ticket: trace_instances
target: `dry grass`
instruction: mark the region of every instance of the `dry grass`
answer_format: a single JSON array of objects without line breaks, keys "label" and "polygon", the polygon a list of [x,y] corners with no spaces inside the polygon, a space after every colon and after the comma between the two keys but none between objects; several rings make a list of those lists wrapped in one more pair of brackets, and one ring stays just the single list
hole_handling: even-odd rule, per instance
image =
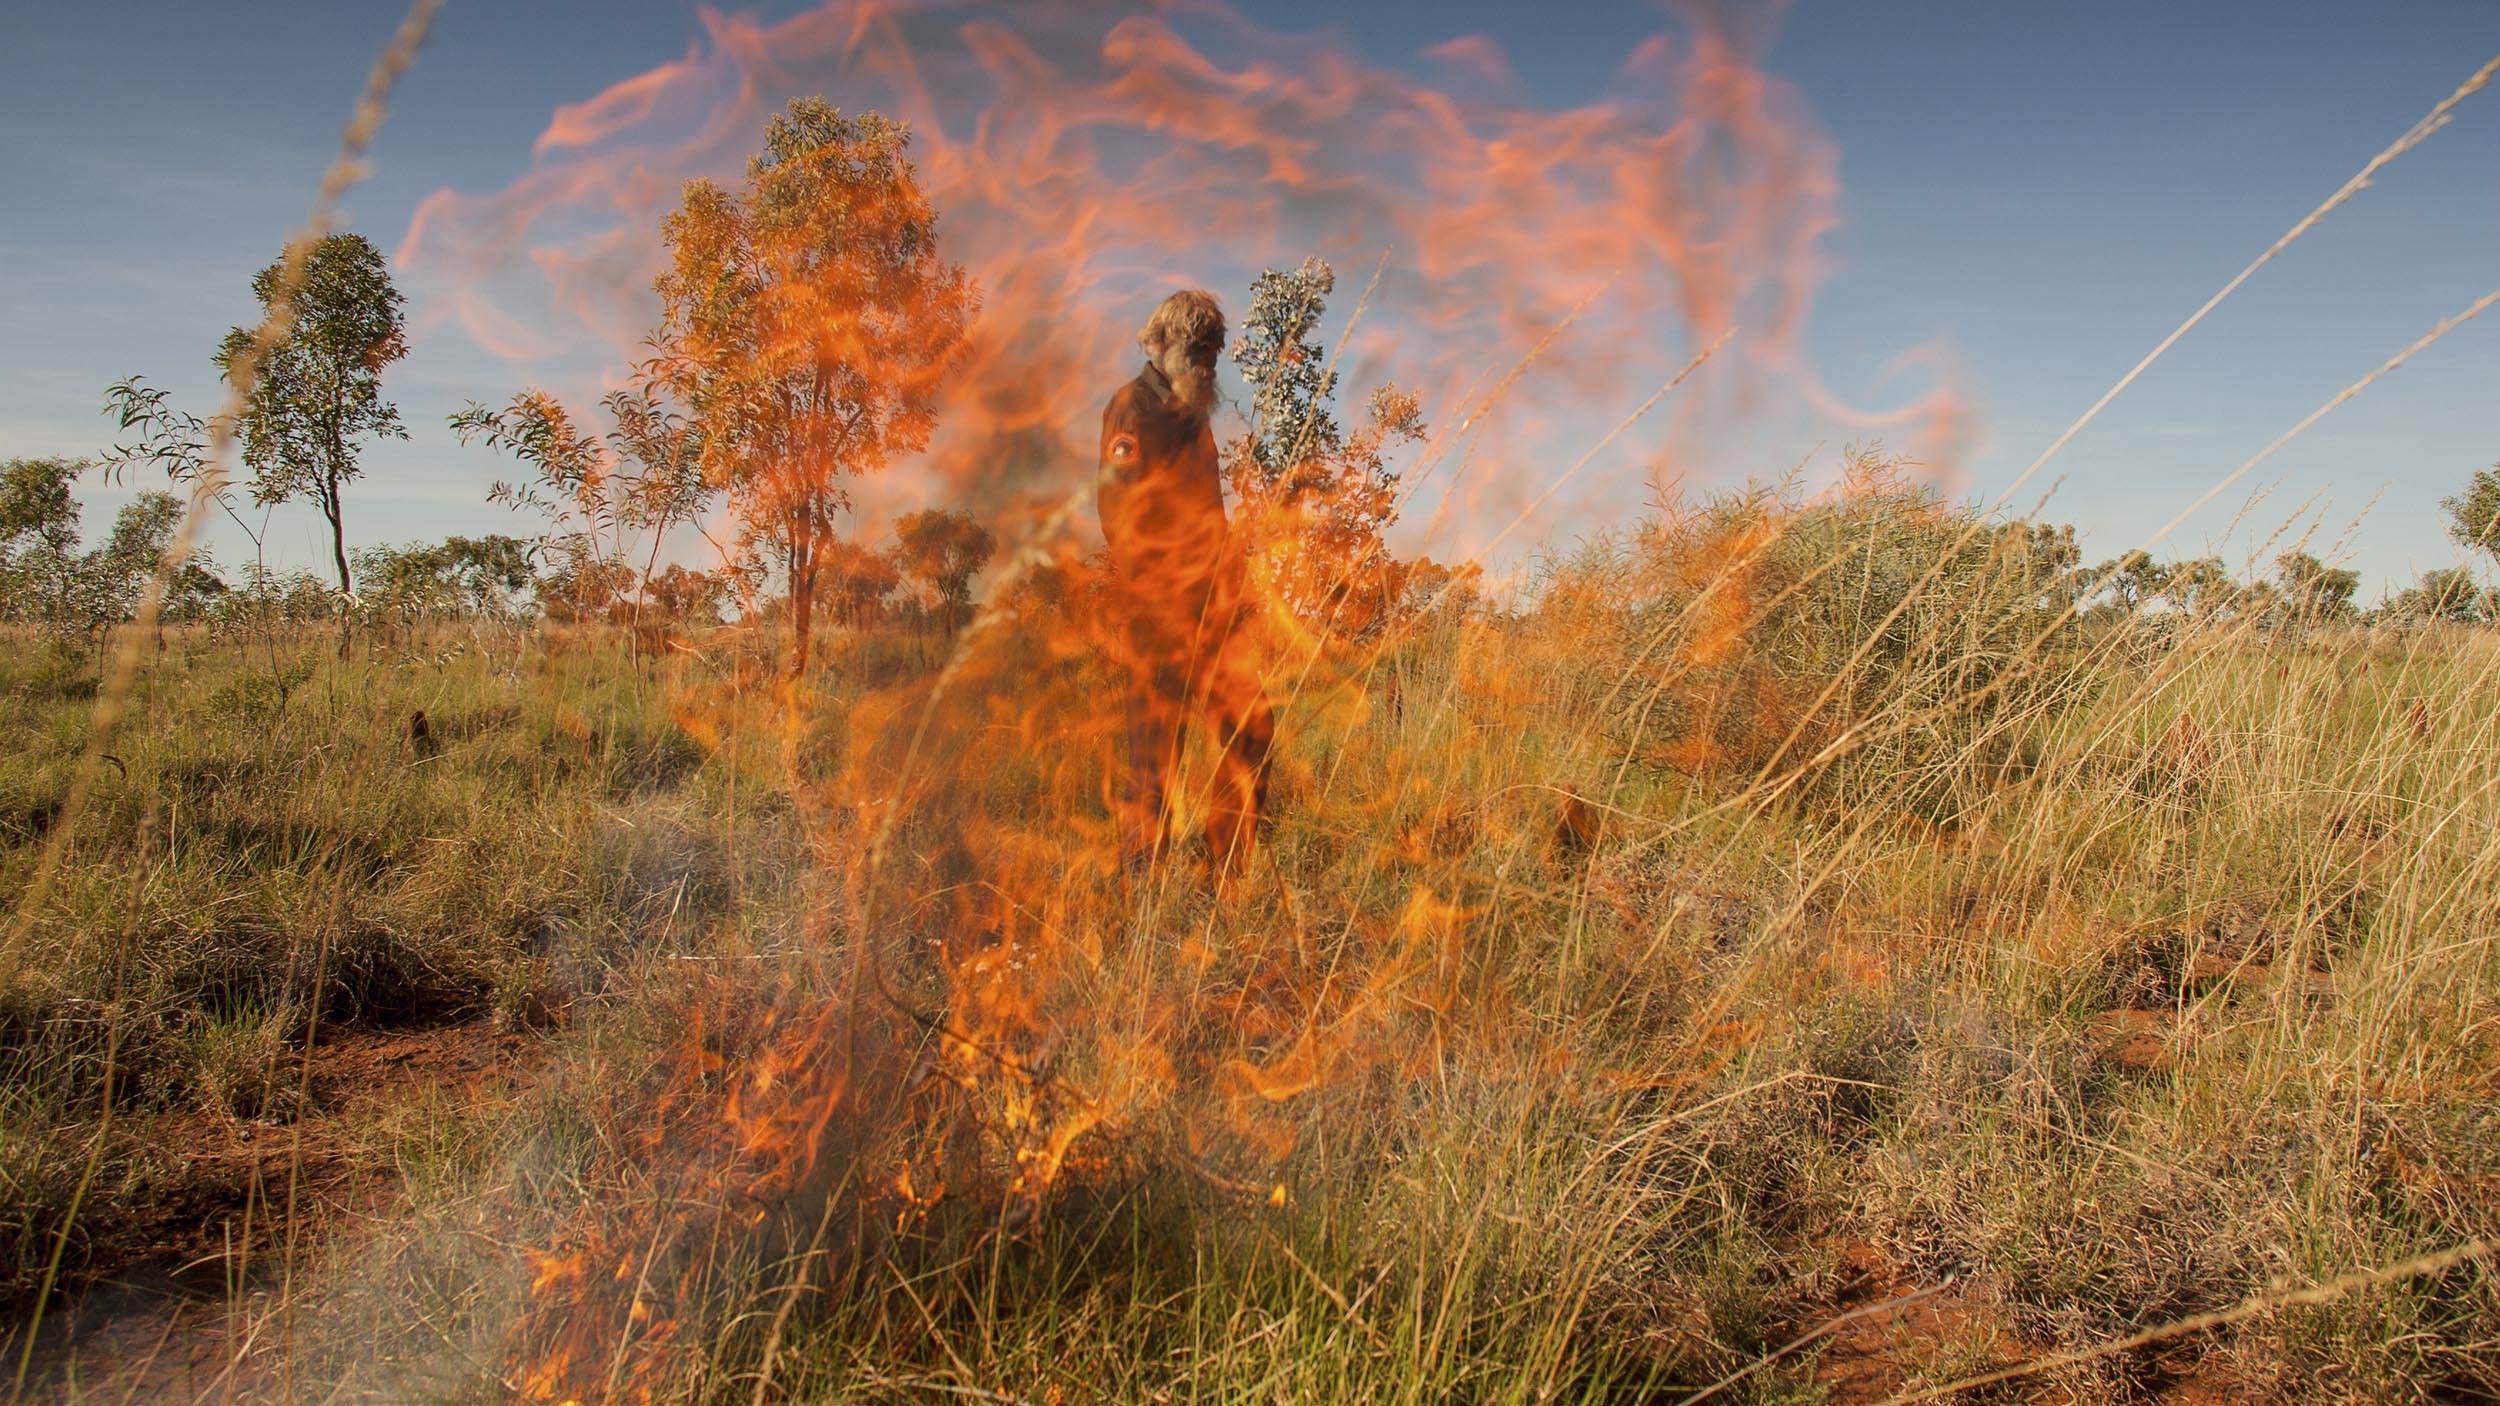
[{"label": "dry grass", "polygon": [[[561,1376],[667,1400],[1676,1398],[1765,1357],[1862,1295],[1870,1263],[1904,1291],[1954,1280],[1944,1325],[1884,1368],[1903,1391],[2055,1358],[2009,1387],[2038,1399],[2151,1400],[2180,1369],[2180,1345],[2100,1351],[2148,1328],[2445,1251],[2500,1232],[2492,930],[2500,912],[2500,641],[2483,632],[2095,621],[2052,628],[2014,539],[1874,474],[1839,501],[1723,503],[1566,565],[1510,612],[1426,619],[1361,668],[1308,673],[1287,718],[1277,827],[1258,870],[1227,905],[1178,872],[1132,899],[1067,857],[1102,827],[1098,758],[1034,721],[1082,714],[1107,681],[1040,616],[995,622],[949,675],[956,703],[924,715],[934,658],[909,641],[848,640],[795,732],[734,634],[641,681],[596,637],[415,647],[324,669],[274,718],[224,655],[186,643],[149,673],[124,787],[100,794],[11,1003],[4,1205],[18,1285],[34,1283],[90,1151],[108,1048],[128,1118],[172,1105],[286,1124],[288,1061],[307,1025],[492,1017],[561,1025],[539,1085],[517,1105],[398,1126],[403,1208],[299,1266],[250,1354],[254,1383],[325,1399],[504,1399],[569,1338],[545,1314],[544,1255],[589,1252],[601,1291],[566,1301],[597,1361]],[[2484,1260],[2241,1314],[2186,1346],[2261,1398],[2380,1402],[2488,1392],[2500,1378],[2500,1302]],[[28,747],[0,768],[0,815],[40,815],[77,744],[75,691],[33,674],[9,694]],[[979,991],[1030,997],[983,1073],[938,1037]],[[1816,1401],[1835,1338],[1778,1358],[1712,1399]],[[721,1129],[821,1109],[804,1172],[767,1168]],[[1002,886],[1094,940],[1052,945],[964,895]],[[948,780],[879,815],[838,799],[862,770]],[[136,1203],[112,1165],[91,1176],[79,1217],[101,1226]],[[1053,1178],[1018,1156],[1079,1125]],[[421,707],[442,747],[411,755],[404,721]],[[993,988],[980,959],[1035,965]]]},{"label": "dry grass", "polygon": [[[1960,1296],[1888,1370],[1908,1399],[2000,1374],[2059,1400],[2151,1397],[2176,1364],[2141,1352],[2174,1320],[2259,1398],[2368,1402],[2500,1395],[2500,1297],[2480,1253],[2500,1229],[2494,928],[2500,920],[2500,641],[2485,632],[2260,631],[2252,624],[2073,621],[2024,537],[1875,477],[1833,502],[1729,501],[1563,563],[1509,612],[1423,620],[1375,658],[1292,669],[1278,831],[1259,871],[1225,904],[1176,876],[1125,897],[1084,863],[1098,807],[1100,669],[1044,621],[1005,620],[933,678],[924,646],[854,638],[810,694],[763,687],[759,642],[720,638],[647,679],[600,637],[433,639],[333,663],[309,640],[296,689],[196,639],[142,668],[152,596],[103,686],[19,640],[0,662],[0,877],[17,896],[0,999],[0,1292],[19,1305],[118,1267],[184,1154],[130,1135],[184,1117],[294,1131],[322,1115],[304,1053],[328,1030],[469,1021],[560,1027],[533,1092],[479,1108],[412,1102],[357,1126],[401,1194],[377,1225],[301,1225],[290,1189],[274,1267],[235,1261],[203,1397],[380,1400],[640,1395],[669,1400],[1438,1400],[1825,1399],[1813,1333],[1872,1278]],[[2039,465],[2223,298],[2491,78],[2488,65],[2235,278],[2047,450]],[[314,219],[348,182],[434,6],[420,2],[374,75]],[[80,1399],[162,1399],[167,1380],[105,1364],[49,1383]],[[588,1251],[586,1291],[547,1312],[551,1258]],[[750,1134],[793,1127],[807,1159],[758,1164]],[[897,1167],[949,1178],[898,1192]]]}]

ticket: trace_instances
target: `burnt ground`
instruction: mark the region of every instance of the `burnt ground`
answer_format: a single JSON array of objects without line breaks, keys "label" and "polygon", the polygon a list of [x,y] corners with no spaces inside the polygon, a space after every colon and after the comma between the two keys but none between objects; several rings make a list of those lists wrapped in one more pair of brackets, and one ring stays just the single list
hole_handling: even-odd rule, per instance
[{"label": "burnt ground", "polygon": [[[303,1055],[304,1113],[284,1123],[185,1109],[123,1119],[112,1135],[154,1150],[168,1170],[110,1236],[84,1247],[77,1289],[56,1299],[43,1313],[27,1363],[28,1398],[132,1403],[248,1399],[255,1393],[228,1369],[253,1346],[249,1336],[311,1250],[352,1234],[395,1207],[402,1191],[386,1123],[395,1113],[427,1100],[480,1110],[506,1101],[527,1083],[540,1038],[475,1022],[419,1029],[344,1029],[323,1033]],[[0,1343],[8,1348],[0,1386],[16,1375],[29,1310],[21,1306]]]}]

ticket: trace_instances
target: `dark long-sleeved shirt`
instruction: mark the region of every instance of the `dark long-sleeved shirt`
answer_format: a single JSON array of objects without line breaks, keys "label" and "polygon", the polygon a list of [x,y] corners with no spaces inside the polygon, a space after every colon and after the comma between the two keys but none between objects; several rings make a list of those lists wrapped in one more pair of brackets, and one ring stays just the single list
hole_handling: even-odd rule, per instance
[{"label": "dark long-sleeved shirt", "polygon": [[1216,449],[1209,421],[1203,414],[1173,406],[1170,381],[1150,362],[1136,378],[1116,391],[1105,408],[1097,480],[1097,509],[1114,564],[1133,588],[1179,590],[1208,581],[1220,570],[1226,555],[1226,523]]}]

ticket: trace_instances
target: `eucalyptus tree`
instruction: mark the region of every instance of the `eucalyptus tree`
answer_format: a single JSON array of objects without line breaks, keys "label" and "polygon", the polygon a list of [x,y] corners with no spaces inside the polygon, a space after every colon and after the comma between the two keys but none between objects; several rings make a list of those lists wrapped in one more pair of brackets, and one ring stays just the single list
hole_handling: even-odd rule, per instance
[{"label": "eucalyptus tree", "polygon": [[786,582],[793,630],[788,672],[802,674],[809,662],[815,605],[832,543],[842,540],[838,518],[851,504],[847,483],[925,447],[935,427],[938,390],[958,355],[978,295],[962,269],[939,256],[937,218],[906,155],[909,128],[872,110],[848,116],[819,98],[796,99],[773,120],[739,190],[694,179],[662,227],[671,262],[655,283],[664,309],[654,370],[690,416],[706,480],[726,491],[749,541],[768,554]]},{"label": "eucalyptus tree", "polygon": [[284,258],[258,271],[250,285],[266,316],[279,318],[286,333],[255,356],[256,328],[231,328],[214,360],[231,385],[241,382],[247,360],[251,371],[235,426],[254,499],[263,505],[309,500],[327,522],[340,593],[353,591],[343,520],[343,489],[362,474],[362,452],[368,440],[407,437],[396,408],[381,395],[381,373],[407,353],[402,296],[393,285],[382,253],[362,235],[343,233],[323,237],[306,253],[290,306],[281,307]]}]

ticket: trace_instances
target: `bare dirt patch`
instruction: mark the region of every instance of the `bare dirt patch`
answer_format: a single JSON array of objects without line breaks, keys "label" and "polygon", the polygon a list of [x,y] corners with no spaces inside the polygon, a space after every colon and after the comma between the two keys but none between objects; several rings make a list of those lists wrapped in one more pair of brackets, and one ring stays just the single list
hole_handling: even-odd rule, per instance
[{"label": "bare dirt patch", "polygon": [[1859,1406],[2023,1361],[2045,1350],[2015,1335],[1990,1309],[1959,1284],[1923,1285],[1907,1279],[1875,1246],[1856,1241],[1842,1247],[1841,1258],[1850,1270],[1851,1287],[1833,1307],[1835,1315],[1871,1309],[1846,1323],[1826,1339],[1813,1375],[1833,1406]]},{"label": "bare dirt patch", "polygon": [[[340,1029],[318,1035],[293,1074],[304,1095],[301,1116],[282,1122],[187,1109],[119,1119],[112,1133],[153,1170],[127,1199],[128,1213],[81,1248],[71,1291],[44,1313],[28,1378],[38,1397],[100,1401],[186,1401],[248,1390],[229,1368],[248,1354],[260,1307],[284,1291],[288,1265],[394,1208],[403,1189],[384,1123],[394,1112],[429,1099],[480,1111],[511,1099],[530,1079],[539,1038],[476,1023],[411,1030]],[[20,1341],[14,1331],[1,1339],[15,1355]]]},{"label": "bare dirt patch", "polygon": [[[1850,1285],[1833,1305],[1833,1314],[1863,1312],[1825,1338],[1813,1374],[1831,1406],[1867,1406],[2053,1357],[2056,1347],[2016,1331],[1984,1296],[1959,1283],[1921,1285],[1907,1277],[1875,1246],[1855,1240],[1841,1249]],[[2161,1406],[2266,1406],[2283,1398],[2235,1370],[2228,1355],[2206,1341],[2187,1338],[2128,1363],[2132,1391],[2121,1399]],[[2022,1403],[2026,1406],[2100,1406],[2112,1398],[2047,1375],[2013,1378],[1975,1392],[1949,1393],[1940,1400]]]}]

